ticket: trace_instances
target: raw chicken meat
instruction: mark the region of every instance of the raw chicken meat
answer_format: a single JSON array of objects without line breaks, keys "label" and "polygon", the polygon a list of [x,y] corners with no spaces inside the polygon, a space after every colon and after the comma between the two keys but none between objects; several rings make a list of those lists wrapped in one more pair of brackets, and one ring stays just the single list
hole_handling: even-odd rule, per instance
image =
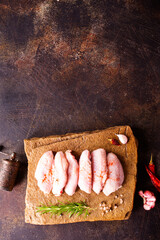
[{"label": "raw chicken meat", "polygon": [[111,193],[116,191],[117,190],[121,187],[124,180],[124,174],[122,166],[119,160],[115,154],[113,153],[108,153],[107,157],[108,173],[108,177],[105,184],[103,191],[106,196],[110,195]]},{"label": "raw chicken meat", "polygon": [[92,178],[91,161],[90,162],[91,157],[90,152],[88,150],[84,150],[81,155],[80,157],[79,164],[79,178],[78,185],[82,191],[83,191],[89,194],[91,193]]},{"label": "raw chicken meat", "polygon": [[62,193],[65,186],[67,182],[67,174],[68,166],[68,162],[63,152],[59,151],[61,152],[57,152],[55,156],[55,162],[52,167],[53,167],[53,187],[52,191],[55,196],[60,196]]},{"label": "raw chicken meat", "polygon": [[49,194],[52,189],[52,165],[54,160],[54,156],[52,151],[48,151],[43,154],[38,163],[35,173],[35,178],[37,179],[40,190],[44,192],[45,193]]},{"label": "raw chicken meat", "polygon": [[93,180],[92,187],[94,192],[98,194],[99,194],[102,189],[103,189],[105,182],[107,178],[107,164],[106,151],[103,149],[96,149],[91,153],[92,163],[92,170]]},{"label": "raw chicken meat", "polygon": [[65,192],[70,196],[72,196],[74,194],[77,187],[78,182],[79,170],[79,166],[77,161],[74,156],[74,155],[71,154],[71,150],[67,150],[65,153],[67,159],[69,164],[68,171],[68,178],[67,183],[65,187]]},{"label": "raw chicken meat", "polygon": [[[49,194],[51,190],[55,196],[60,196],[65,188],[65,192],[71,197],[76,191],[77,183],[81,190],[89,194],[91,193],[91,187],[95,193],[99,194],[102,189],[105,195],[107,196],[114,192],[121,187],[124,180],[124,174],[122,166],[118,158],[114,153],[109,153],[106,157],[106,151],[103,149],[95,149],[90,156],[90,152],[88,150],[84,150],[81,155],[79,162],[79,167],[77,161],[73,155],[72,156],[71,150],[67,150],[65,154],[61,151],[56,153],[55,158],[52,151],[49,151],[43,154],[38,163],[35,173],[35,177],[37,180],[40,190],[44,192],[45,194]],[[91,156],[92,158],[92,165],[91,162]],[[93,175],[93,180],[91,179]]]}]

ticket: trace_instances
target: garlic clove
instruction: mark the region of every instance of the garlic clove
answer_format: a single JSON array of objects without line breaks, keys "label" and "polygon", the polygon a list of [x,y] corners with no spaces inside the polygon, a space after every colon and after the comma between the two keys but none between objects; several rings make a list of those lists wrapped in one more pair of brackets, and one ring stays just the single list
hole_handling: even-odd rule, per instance
[{"label": "garlic clove", "polygon": [[143,198],[144,197],[143,192],[141,189],[139,192],[139,195]]},{"label": "garlic clove", "polygon": [[144,207],[145,210],[149,210],[155,207],[155,202],[150,203],[152,202],[149,203],[148,201],[147,203],[145,203],[143,207]]},{"label": "garlic clove", "polygon": [[154,193],[151,192],[147,190],[147,192],[146,190],[143,194],[143,191],[139,191],[139,194],[143,199],[144,204],[143,207],[145,210],[149,210],[155,207],[156,197],[155,198]]},{"label": "garlic clove", "polygon": [[150,210],[151,208],[148,204],[144,204],[143,207],[145,210]]},{"label": "garlic clove", "polygon": [[155,202],[152,202],[152,204],[150,204],[151,208],[154,208],[155,206]]},{"label": "garlic clove", "polygon": [[127,136],[123,134],[116,134],[119,140],[122,144],[127,144],[128,140]]},{"label": "garlic clove", "polygon": [[150,197],[147,198],[147,202],[155,202],[156,200],[155,196],[151,196],[153,197],[148,198]]},{"label": "garlic clove", "polygon": [[154,196],[153,193],[147,190],[143,193],[144,197],[149,198],[153,196]]}]

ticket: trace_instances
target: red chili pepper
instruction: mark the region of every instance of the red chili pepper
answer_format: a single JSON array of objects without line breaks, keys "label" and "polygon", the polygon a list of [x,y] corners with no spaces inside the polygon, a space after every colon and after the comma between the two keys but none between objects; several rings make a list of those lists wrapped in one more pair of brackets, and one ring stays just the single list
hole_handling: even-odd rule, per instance
[{"label": "red chili pepper", "polygon": [[150,171],[154,174],[155,174],[155,165],[153,164],[152,155],[151,153],[151,157],[148,168],[149,168]]},{"label": "red chili pepper", "polygon": [[115,139],[108,139],[112,145],[118,145],[119,146],[120,145],[118,141]]},{"label": "red chili pepper", "polygon": [[146,169],[146,170],[153,184],[160,193],[160,181],[150,169],[146,166],[145,165]]}]

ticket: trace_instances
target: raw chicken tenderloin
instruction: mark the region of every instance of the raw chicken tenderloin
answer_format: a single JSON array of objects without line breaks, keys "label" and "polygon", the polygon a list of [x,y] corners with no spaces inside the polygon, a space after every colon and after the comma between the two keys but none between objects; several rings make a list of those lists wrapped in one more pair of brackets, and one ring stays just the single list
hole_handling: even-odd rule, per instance
[{"label": "raw chicken tenderloin", "polygon": [[103,188],[107,178],[107,161],[106,152],[105,150],[100,148],[100,149],[95,150],[91,153],[92,163],[92,171],[93,179],[92,188],[95,193],[99,194],[100,192]]},{"label": "raw chicken tenderloin", "polygon": [[55,196],[60,196],[62,193],[65,186],[67,182],[67,174],[68,166],[68,162],[63,152],[59,151],[61,152],[57,152],[55,156],[55,163],[53,167],[54,171],[53,183],[53,187],[52,191]]},{"label": "raw chicken tenderloin", "polygon": [[88,150],[84,150],[81,155],[80,157],[79,164],[79,178],[78,185],[82,191],[83,191],[89,194],[91,193],[92,178],[91,161],[91,156],[89,151]]},{"label": "raw chicken tenderloin", "polygon": [[38,186],[42,192],[49,194],[52,189],[52,165],[54,160],[54,156],[52,151],[48,151],[43,154],[38,163],[35,173],[35,178],[36,178],[38,182]]},{"label": "raw chicken tenderloin", "polygon": [[124,180],[124,174],[122,166],[119,160],[115,154],[113,153],[108,153],[107,157],[108,173],[108,177],[105,184],[103,191],[106,196],[110,195],[111,193],[116,191],[117,190],[121,187]]},{"label": "raw chicken tenderloin", "polygon": [[65,153],[67,159],[69,164],[68,171],[68,178],[67,183],[65,187],[65,192],[70,196],[72,196],[74,194],[77,187],[78,182],[79,170],[79,166],[77,161],[74,156],[74,155],[71,154],[71,150],[67,150]]}]

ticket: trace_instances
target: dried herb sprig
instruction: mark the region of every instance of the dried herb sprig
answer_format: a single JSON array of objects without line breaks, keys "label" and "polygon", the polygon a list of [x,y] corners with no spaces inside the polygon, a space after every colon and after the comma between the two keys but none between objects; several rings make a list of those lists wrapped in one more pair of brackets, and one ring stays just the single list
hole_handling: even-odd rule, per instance
[{"label": "dried herb sprig", "polygon": [[37,212],[40,212],[42,214],[46,213],[50,213],[52,218],[53,215],[59,215],[59,216],[65,213],[69,214],[69,218],[70,217],[74,214],[78,214],[76,215],[79,216],[85,213],[85,216],[89,215],[89,210],[92,210],[92,208],[91,208],[87,205],[85,201],[80,201],[82,202],[65,203],[61,203],[61,202],[57,205],[51,205],[49,206],[43,205],[39,207],[37,207]]}]

